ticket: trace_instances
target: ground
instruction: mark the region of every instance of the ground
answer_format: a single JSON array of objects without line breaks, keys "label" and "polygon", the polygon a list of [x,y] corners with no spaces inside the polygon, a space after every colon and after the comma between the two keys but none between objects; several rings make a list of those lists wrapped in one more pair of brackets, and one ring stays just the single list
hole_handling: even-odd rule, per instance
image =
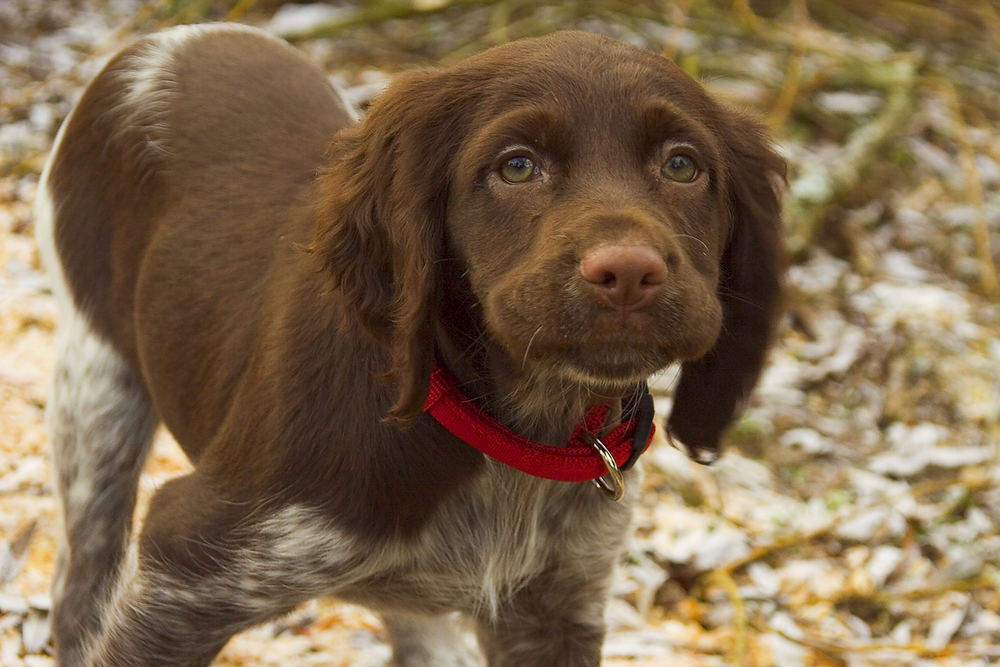
[{"label": "ground", "polygon": [[[786,316],[766,374],[716,466],[700,468],[658,438],[647,458],[642,501],[608,609],[607,665],[1000,665],[1000,313],[996,266],[1000,258],[1000,13],[995,3],[801,0],[553,3],[426,0],[287,6],[277,0],[254,2],[99,0],[1,0],[0,5],[0,665],[52,666],[46,618],[57,521],[49,477],[44,417],[56,311],[34,247],[31,207],[38,176],[58,126],[103,60],[134,36],[177,22],[227,18],[260,25],[294,40],[363,106],[395,72],[410,66],[449,62],[496,42],[566,26],[600,31],[666,54],[730,102],[752,109],[769,121],[790,168],[786,200],[786,236],[791,255]],[[385,665],[389,654],[379,619],[364,609],[321,600],[231,641],[217,665]],[[143,495],[188,467],[183,456],[164,433],[143,479]],[[653,381],[660,416],[665,415],[675,373],[669,371]]]}]

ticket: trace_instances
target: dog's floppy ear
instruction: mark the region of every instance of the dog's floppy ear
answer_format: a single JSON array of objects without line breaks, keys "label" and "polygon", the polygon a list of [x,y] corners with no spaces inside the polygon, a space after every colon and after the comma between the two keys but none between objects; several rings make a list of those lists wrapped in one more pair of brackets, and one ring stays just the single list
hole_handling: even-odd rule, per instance
[{"label": "dog's floppy ear", "polygon": [[366,117],[357,125],[340,131],[331,141],[329,165],[320,173],[317,233],[309,250],[321,260],[343,298],[349,323],[357,324],[391,347],[391,365],[386,375],[398,388],[397,401],[388,415],[391,420],[404,421],[420,413],[426,394],[434,359],[432,323],[436,310],[436,266],[443,249],[444,220],[451,170],[463,117],[460,97],[446,94],[448,86],[443,71],[418,70],[398,77],[374,102]]},{"label": "dog's floppy ear", "polygon": [[682,443],[695,460],[708,464],[718,457],[719,442],[723,432],[741,408],[758,378],[775,331],[781,304],[781,293],[785,262],[781,234],[779,186],[785,175],[785,162],[774,152],[763,128],[755,120],[735,112],[728,112],[720,132],[728,154],[728,191],[731,220],[730,236],[722,259],[718,295],[723,308],[723,324],[721,333],[713,348],[701,359],[683,363],[680,380],[675,392],[673,408],[667,424],[668,432]]}]

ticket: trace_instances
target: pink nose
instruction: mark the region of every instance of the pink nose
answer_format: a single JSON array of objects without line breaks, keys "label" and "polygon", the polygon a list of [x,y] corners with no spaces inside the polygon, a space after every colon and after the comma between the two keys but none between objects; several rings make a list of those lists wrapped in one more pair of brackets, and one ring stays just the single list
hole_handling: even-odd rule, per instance
[{"label": "pink nose", "polygon": [[599,300],[608,306],[616,309],[635,310],[645,307],[654,301],[661,290],[667,275],[667,266],[661,255],[648,246],[638,245],[607,245],[593,249],[584,256],[580,265],[581,274]]}]

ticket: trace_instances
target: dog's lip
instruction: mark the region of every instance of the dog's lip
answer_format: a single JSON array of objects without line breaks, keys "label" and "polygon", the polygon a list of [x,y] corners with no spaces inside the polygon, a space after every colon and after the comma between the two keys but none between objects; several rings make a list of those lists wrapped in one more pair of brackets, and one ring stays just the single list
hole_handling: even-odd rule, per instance
[{"label": "dog's lip", "polygon": [[608,339],[599,343],[613,345],[626,345],[630,343],[631,339],[648,338],[651,332],[663,324],[661,314],[648,309],[634,311],[612,308],[598,308],[590,315],[586,338]]},{"label": "dog's lip", "polygon": [[602,384],[629,384],[644,380],[660,368],[651,368],[651,365],[642,365],[637,363],[617,364],[605,362],[601,364],[588,364],[570,363],[565,365],[570,371]]},{"label": "dog's lip", "polygon": [[604,355],[599,355],[583,353],[578,349],[565,348],[561,350],[551,350],[533,361],[566,379],[575,383],[609,391],[626,391],[647,380],[649,376],[669,366],[675,360],[650,345],[645,345],[643,355],[628,354],[635,351],[633,347],[623,348],[614,358],[608,357],[606,349]]},{"label": "dog's lip", "polygon": [[573,333],[562,331],[554,335],[545,335],[549,332],[536,333],[530,342],[523,344],[522,351],[526,346],[529,358],[558,357],[573,361],[579,366],[622,367],[633,365],[644,365],[643,361],[671,356],[673,348],[686,346],[687,341],[664,335],[655,336],[649,331],[631,331],[627,330],[597,331],[593,329],[580,329]]}]

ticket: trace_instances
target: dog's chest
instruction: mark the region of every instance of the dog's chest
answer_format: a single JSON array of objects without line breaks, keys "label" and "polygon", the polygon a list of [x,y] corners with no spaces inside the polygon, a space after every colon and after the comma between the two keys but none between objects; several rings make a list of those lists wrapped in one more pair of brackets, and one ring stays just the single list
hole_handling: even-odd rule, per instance
[{"label": "dog's chest", "polygon": [[564,567],[577,568],[589,563],[602,563],[619,551],[629,520],[628,502],[616,503],[606,498],[592,485],[547,482],[496,467],[444,505],[414,540],[387,545],[380,559],[383,567],[351,591],[368,604],[434,612],[455,609],[488,614],[496,611],[503,599],[542,574],[548,576]]}]

